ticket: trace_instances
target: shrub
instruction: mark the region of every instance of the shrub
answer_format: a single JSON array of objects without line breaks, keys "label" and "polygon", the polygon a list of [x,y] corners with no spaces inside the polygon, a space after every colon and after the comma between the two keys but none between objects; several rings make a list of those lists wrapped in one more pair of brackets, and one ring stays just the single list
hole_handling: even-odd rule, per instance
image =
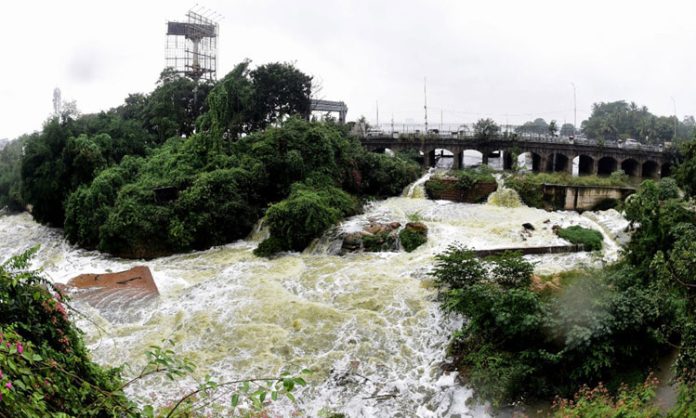
[{"label": "shrub", "polygon": [[516,191],[526,206],[537,208],[544,208],[544,199],[543,184],[531,181],[530,179],[524,176],[515,176],[507,179],[505,183],[506,186]]},{"label": "shrub", "polygon": [[559,418],[588,417],[612,417],[641,418],[658,417],[662,416],[659,410],[653,403],[656,395],[657,379],[651,376],[644,383],[633,388],[622,386],[616,394],[612,394],[604,385],[600,384],[592,389],[586,386],[582,387],[576,394],[573,401],[558,398],[553,404],[554,416]]},{"label": "shrub", "polygon": [[573,244],[582,245],[588,250],[594,251],[602,249],[603,243],[603,236],[600,232],[593,229],[585,228],[577,225],[566,228],[560,228],[556,232],[559,237],[565,239]]},{"label": "shrub", "polygon": [[407,252],[411,252],[413,251],[423,244],[427,242],[427,229],[425,232],[406,227],[399,234],[399,239],[402,245]]},{"label": "shrub", "polygon": [[532,264],[523,259],[519,252],[511,252],[507,251],[501,255],[489,257],[485,260],[492,265],[490,272],[490,278],[496,283],[506,288],[526,288],[530,286],[534,267]]},{"label": "shrub", "polygon": [[354,198],[336,187],[328,186],[319,189],[315,189],[301,183],[296,183],[288,198],[270,207],[266,213],[266,221],[272,235],[277,241],[272,247],[290,251],[301,251],[314,239],[318,237],[330,227],[346,216],[358,213],[358,203]]},{"label": "shrub", "polygon": [[482,280],[485,276],[485,270],[480,259],[470,250],[465,247],[454,245],[450,245],[444,253],[438,254],[435,257],[436,262],[433,270],[430,275],[434,277],[436,283],[441,287],[447,287],[453,289],[464,288],[474,284]]},{"label": "shrub", "polygon": [[389,232],[384,232],[371,235],[364,236],[362,241],[363,243],[364,250],[370,252],[376,252],[389,251],[393,249],[396,242],[396,240],[393,234]]},{"label": "shrub", "polygon": [[80,332],[69,320],[66,311],[66,301],[50,282],[27,268],[34,250],[13,258],[0,267],[0,333],[0,384],[0,414],[10,417],[63,416],[135,416],[139,413],[134,404],[125,397],[122,390],[123,384],[117,369],[107,370],[92,362],[82,340]]}]

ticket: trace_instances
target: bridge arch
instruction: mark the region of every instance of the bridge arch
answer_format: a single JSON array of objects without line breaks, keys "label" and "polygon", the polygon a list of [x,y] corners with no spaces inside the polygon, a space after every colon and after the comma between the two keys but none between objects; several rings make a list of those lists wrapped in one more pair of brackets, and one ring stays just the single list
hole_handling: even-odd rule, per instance
[{"label": "bridge arch", "polygon": [[373,148],[371,151],[376,153],[385,154],[392,156],[396,155],[395,154],[395,151],[390,148],[386,147],[376,147],[378,148]]},{"label": "bridge arch", "polygon": [[542,156],[539,154],[532,151],[522,152],[518,157],[518,165],[525,170],[530,171],[537,173],[542,171]]},{"label": "bridge arch", "polygon": [[660,178],[660,166],[656,161],[649,160],[642,164],[642,177],[647,178]]},{"label": "bridge arch", "polygon": [[669,163],[663,163],[661,167],[661,176],[664,177],[669,177],[672,175],[671,168],[671,164]]},{"label": "bridge arch", "polygon": [[577,157],[578,174],[579,176],[586,175],[592,175],[596,173],[596,166],[595,168],[596,163],[595,159],[588,155],[582,154]]},{"label": "bridge arch", "polygon": [[467,167],[482,165],[484,160],[484,153],[474,148],[466,148],[461,151],[462,157],[462,168]]},{"label": "bridge arch", "polygon": [[597,163],[597,175],[609,175],[618,169],[618,161],[614,158],[610,156],[606,156],[599,159]]},{"label": "bridge arch", "polygon": [[631,177],[639,177],[641,174],[641,165],[636,159],[632,158],[627,158],[621,162],[621,170],[626,174]]},{"label": "bridge arch", "polygon": [[564,154],[556,152],[549,155],[548,159],[546,164],[545,171],[552,172],[571,172],[572,167],[572,163],[568,156]]}]

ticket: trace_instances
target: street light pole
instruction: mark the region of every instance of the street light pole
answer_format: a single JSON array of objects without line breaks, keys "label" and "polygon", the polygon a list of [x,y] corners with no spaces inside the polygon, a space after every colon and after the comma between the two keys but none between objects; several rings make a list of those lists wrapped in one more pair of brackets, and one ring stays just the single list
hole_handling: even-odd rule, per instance
[{"label": "street light pole", "polygon": [[573,126],[574,130],[573,133],[573,137],[575,137],[575,135],[577,128],[577,113],[576,94],[576,87],[575,85],[572,81],[570,84],[572,85],[573,89],[574,110],[574,122]]}]

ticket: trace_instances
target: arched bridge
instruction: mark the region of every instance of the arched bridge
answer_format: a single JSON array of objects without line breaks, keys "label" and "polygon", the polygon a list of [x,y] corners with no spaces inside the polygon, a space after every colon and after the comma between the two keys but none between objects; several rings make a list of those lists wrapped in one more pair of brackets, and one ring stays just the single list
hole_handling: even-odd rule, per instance
[{"label": "arched bridge", "polygon": [[482,153],[482,163],[487,164],[490,155],[502,155],[504,169],[510,169],[513,165],[513,156],[528,153],[531,157],[533,172],[567,172],[573,174],[573,160],[578,157],[578,174],[583,175],[593,174],[606,175],[618,170],[622,170],[631,177],[659,178],[670,174],[669,159],[662,147],[611,143],[607,144],[588,140],[577,140],[553,137],[541,137],[525,138],[503,135],[487,138],[452,136],[414,136],[402,135],[398,137],[380,135],[360,138],[362,145],[370,151],[383,152],[387,149],[394,151],[414,150],[422,153],[425,166],[430,167],[434,166],[438,157],[444,154],[442,149],[453,153],[453,169],[462,168],[464,151],[472,150]]}]

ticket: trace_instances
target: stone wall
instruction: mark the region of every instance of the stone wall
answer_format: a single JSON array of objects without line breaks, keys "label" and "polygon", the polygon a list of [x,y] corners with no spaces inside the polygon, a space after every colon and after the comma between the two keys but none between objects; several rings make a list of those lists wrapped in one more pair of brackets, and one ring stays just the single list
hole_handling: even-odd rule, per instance
[{"label": "stone wall", "polygon": [[618,202],[622,201],[631,194],[635,192],[634,188],[620,187],[578,186],[556,185],[545,184],[543,187],[545,204],[548,205],[547,209],[560,210],[569,210],[582,211],[607,208],[600,206],[608,205],[612,202]]},{"label": "stone wall", "polygon": [[457,179],[431,179],[426,182],[425,187],[428,198],[436,200],[448,200],[456,202],[469,203],[478,203],[486,201],[489,195],[497,190],[497,182],[480,182],[468,189],[464,190],[459,187]]}]

